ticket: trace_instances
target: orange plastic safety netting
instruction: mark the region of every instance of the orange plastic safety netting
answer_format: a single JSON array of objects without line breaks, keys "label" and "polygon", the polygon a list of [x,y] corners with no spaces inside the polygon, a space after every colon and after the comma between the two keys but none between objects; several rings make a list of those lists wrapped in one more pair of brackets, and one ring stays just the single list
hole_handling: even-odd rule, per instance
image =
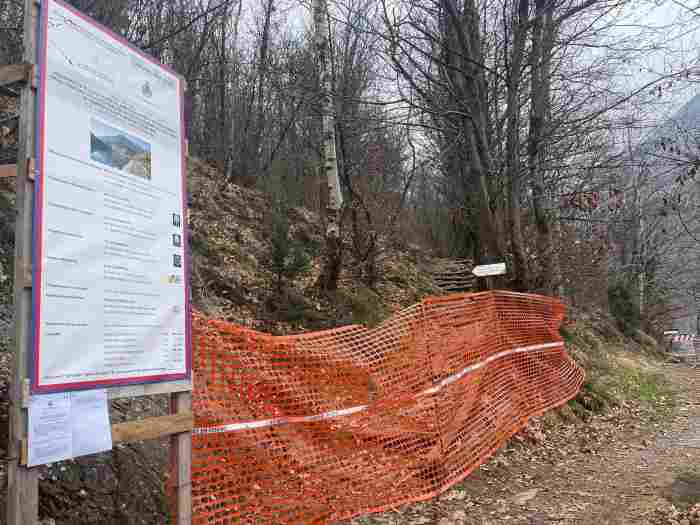
[{"label": "orange plastic safety netting", "polygon": [[195,377],[192,482],[193,524],[301,524],[324,523],[435,496],[468,475],[525,425],[527,420],[575,396],[583,380],[583,372],[567,355],[558,331],[565,312],[561,302],[552,298],[506,292],[490,292],[428,299],[396,315],[375,329],[353,326],[327,331],[279,338],[222,322],[195,318],[193,339]]}]

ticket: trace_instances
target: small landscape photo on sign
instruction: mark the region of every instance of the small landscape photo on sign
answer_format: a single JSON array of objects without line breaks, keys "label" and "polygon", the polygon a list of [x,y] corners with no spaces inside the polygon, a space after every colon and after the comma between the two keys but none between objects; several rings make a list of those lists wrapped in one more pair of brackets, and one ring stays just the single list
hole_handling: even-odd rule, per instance
[{"label": "small landscape photo on sign", "polygon": [[121,171],[150,180],[151,176],[151,145],[129,133],[118,130],[93,118],[89,121],[91,125],[90,134],[90,154],[91,160]]}]

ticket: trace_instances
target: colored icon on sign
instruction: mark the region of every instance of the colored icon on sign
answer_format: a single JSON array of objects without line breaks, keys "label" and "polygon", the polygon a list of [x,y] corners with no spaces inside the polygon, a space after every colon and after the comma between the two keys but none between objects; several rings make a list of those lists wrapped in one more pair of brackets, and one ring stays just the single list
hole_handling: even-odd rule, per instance
[{"label": "colored icon on sign", "polygon": [[182,243],[182,238],[180,234],[173,234],[172,238],[173,242],[173,246],[177,247],[181,247]]},{"label": "colored icon on sign", "polygon": [[181,268],[182,264],[182,260],[181,256],[176,254],[177,255],[173,255],[173,263],[174,267],[179,268]]},{"label": "colored icon on sign", "polygon": [[181,225],[181,216],[178,214],[173,214],[172,219],[173,217],[173,226],[178,227],[182,226]]},{"label": "colored icon on sign", "polygon": [[143,85],[142,90],[142,94],[147,98],[151,98],[153,94],[149,83],[147,82]]}]

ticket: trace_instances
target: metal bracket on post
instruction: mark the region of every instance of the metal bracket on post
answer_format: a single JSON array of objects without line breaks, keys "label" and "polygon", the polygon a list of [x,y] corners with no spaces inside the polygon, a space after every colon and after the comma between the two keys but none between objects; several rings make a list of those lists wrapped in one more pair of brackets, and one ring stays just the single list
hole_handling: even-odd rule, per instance
[{"label": "metal bracket on post", "polygon": [[[18,172],[19,168],[17,164],[8,164],[6,165],[0,165],[0,179],[7,178],[12,178],[16,177]],[[26,162],[26,177],[31,181],[35,181],[35,162],[33,158],[29,158]]]},{"label": "metal bracket on post", "polygon": [[22,386],[22,408],[29,408],[29,402],[31,398],[31,388],[30,379],[27,378],[23,381]]},{"label": "metal bracket on post", "polygon": [[36,169],[35,160],[34,158],[29,158],[27,161],[27,169],[26,176],[30,181],[34,182],[36,178],[35,169]]},{"label": "metal bracket on post", "polygon": [[33,267],[30,265],[25,265],[23,268],[23,281],[21,284],[22,287],[26,289],[33,289]]}]

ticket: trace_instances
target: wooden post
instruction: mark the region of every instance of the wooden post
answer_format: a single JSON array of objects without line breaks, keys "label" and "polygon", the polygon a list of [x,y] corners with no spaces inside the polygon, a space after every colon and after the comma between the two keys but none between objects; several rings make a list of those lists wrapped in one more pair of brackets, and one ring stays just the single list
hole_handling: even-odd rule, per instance
[{"label": "wooden post", "polygon": [[[174,525],[190,525],[192,517],[191,484],[191,454],[192,450],[191,431],[172,436],[170,442],[171,451],[172,481],[174,492],[176,520]],[[191,413],[191,392],[180,392],[171,394],[171,412],[175,414],[180,413]]]},{"label": "wooden post", "polygon": [[[192,437],[190,427],[189,431],[171,436],[170,441],[172,482],[174,491],[175,519],[175,525],[191,525],[192,519],[191,476]],[[172,414],[188,414],[192,419],[192,396],[191,391],[181,391],[170,394],[170,410]],[[190,225],[189,203],[184,211],[185,217],[184,225],[189,229]],[[184,163],[189,157],[189,141],[185,140]],[[186,285],[188,294],[191,301],[191,289],[188,281]],[[183,255],[189,259],[188,268],[191,263],[190,252]],[[188,88],[184,83],[183,96]],[[189,238],[189,231],[185,232]]]},{"label": "wooden post", "polygon": [[[38,469],[25,467],[20,464],[22,442],[27,432],[27,413],[22,402],[25,381],[28,377],[28,360],[31,338],[32,281],[25,278],[32,263],[32,253],[34,197],[34,183],[28,176],[29,159],[34,158],[36,93],[33,87],[34,82],[26,82],[21,91],[19,141],[16,183],[16,208],[14,286],[14,317],[13,365],[10,392],[8,455],[7,525],[35,525],[38,521]],[[34,0],[24,0],[24,61],[31,66],[36,64],[38,5]]]}]

